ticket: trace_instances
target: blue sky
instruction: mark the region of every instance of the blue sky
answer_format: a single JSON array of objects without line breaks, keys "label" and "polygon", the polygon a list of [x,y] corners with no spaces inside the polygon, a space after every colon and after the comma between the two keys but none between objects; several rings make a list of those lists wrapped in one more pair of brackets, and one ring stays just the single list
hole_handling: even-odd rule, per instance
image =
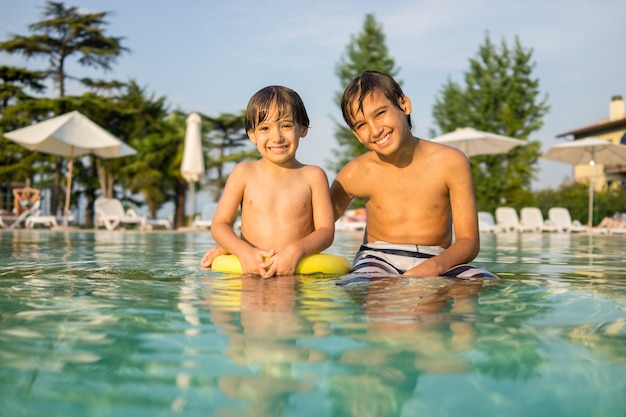
[{"label": "blue sky", "polygon": [[[519,36],[523,46],[534,50],[535,70],[532,75],[540,80],[541,93],[549,95],[550,112],[543,128],[530,138],[542,141],[542,150],[562,141],[555,135],[607,118],[610,98],[618,94],[626,97],[626,0],[477,0],[424,0],[352,1],[330,0],[303,1],[289,0],[240,1],[184,0],[73,0],[64,2],[91,12],[110,11],[108,35],[125,37],[124,43],[132,52],[121,57],[111,73],[86,71],[72,63],[68,68],[70,74],[98,78],[133,79],[155,96],[167,96],[170,107],[212,115],[244,109],[250,96],[259,89],[270,84],[286,85],[296,90],[303,98],[312,122],[309,134],[301,143],[298,156],[301,162],[325,166],[336,146],[333,134],[335,120],[342,120],[334,98],[340,87],[335,68],[352,36],[361,31],[365,15],[371,12],[382,25],[390,55],[395,59],[405,92],[413,102],[414,135],[427,138],[433,125],[431,114],[435,98],[448,78],[461,83],[470,58],[474,57],[488,32],[495,43],[505,40],[510,47]],[[6,40],[11,33],[28,35],[27,25],[39,20],[44,0],[0,1],[0,39]],[[571,166],[542,160],[534,189],[556,187],[573,174]],[[0,54],[0,63],[42,69],[44,61],[24,61],[21,57]]]}]

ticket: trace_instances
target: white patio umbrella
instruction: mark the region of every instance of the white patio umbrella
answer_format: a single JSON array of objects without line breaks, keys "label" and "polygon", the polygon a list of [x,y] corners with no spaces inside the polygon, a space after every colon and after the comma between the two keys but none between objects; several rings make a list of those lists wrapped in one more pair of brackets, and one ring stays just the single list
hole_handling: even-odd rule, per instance
[{"label": "white patio umbrella", "polygon": [[68,170],[68,180],[64,212],[65,217],[69,211],[74,157],[89,154],[93,154],[102,158],[115,158],[136,154],[135,150],[77,111],[74,111],[46,120],[36,124],[5,133],[4,136],[10,140],[32,151],[61,156],[68,157],[69,161]]},{"label": "white patio umbrella", "polygon": [[[596,164],[613,165],[626,164],[626,146],[615,144],[607,140],[592,137],[554,145],[544,154],[539,158],[542,159],[565,163],[573,165],[579,165],[588,164],[594,168]],[[591,176],[589,182],[589,211],[588,220],[590,228],[593,224],[593,199],[594,195],[593,180],[593,176]]]},{"label": "white patio umbrella", "polygon": [[187,125],[183,149],[183,156],[181,166],[181,173],[183,177],[189,184],[191,198],[192,214],[195,213],[195,194],[194,183],[199,181],[204,174],[205,170],[204,158],[201,141],[201,117],[196,113],[191,113],[186,120]]},{"label": "white patio umbrella", "polygon": [[431,139],[432,141],[452,146],[462,150],[468,157],[472,156],[494,154],[503,154],[507,153],[514,147],[525,144],[525,141],[501,135],[477,130],[473,128],[458,128],[454,131]]}]

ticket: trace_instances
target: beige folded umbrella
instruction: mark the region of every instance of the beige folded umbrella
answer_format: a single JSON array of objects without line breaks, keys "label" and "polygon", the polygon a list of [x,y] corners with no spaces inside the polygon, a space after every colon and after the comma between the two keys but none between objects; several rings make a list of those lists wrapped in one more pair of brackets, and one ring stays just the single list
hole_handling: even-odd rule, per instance
[{"label": "beige folded umbrella", "polygon": [[201,141],[201,117],[196,113],[191,113],[186,120],[187,124],[183,150],[183,156],[181,166],[181,174],[185,180],[189,183],[190,195],[191,195],[192,217],[195,213],[195,194],[194,183],[199,181],[204,174],[205,170],[204,158]]}]

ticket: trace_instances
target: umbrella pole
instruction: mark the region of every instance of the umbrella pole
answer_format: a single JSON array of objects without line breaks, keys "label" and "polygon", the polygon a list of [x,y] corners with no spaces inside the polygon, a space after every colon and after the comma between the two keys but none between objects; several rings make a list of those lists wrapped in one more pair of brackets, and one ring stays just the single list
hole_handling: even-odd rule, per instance
[{"label": "umbrella pole", "polygon": [[191,208],[190,225],[193,223],[195,214],[195,186],[194,182],[190,181],[189,184],[190,195],[191,203]]},{"label": "umbrella pole", "polygon": [[589,184],[589,215],[588,220],[590,229],[592,226],[593,228],[593,184],[590,179]]},{"label": "umbrella pole", "polygon": [[72,184],[73,169],[74,153],[74,146],[70,146],[70,151],[68,171],[68,182],[66,191],[65,206],[64,210],[63,217],[64,226],[67,227],[68,220],[68,216],[70,201],[71,190]]},{"label": "umbrella pole", "polygon": [[[594,194],[594,184],[596,167],[595,166],[595,162],[593,159],[590,161],[591,171],[589,181],[589,201],[588,206],[589,204],[588,211],[589,209],[588,217],[589,231],[593,226],[593,216]],[[593,156],[593,151],[592,154]]]}]

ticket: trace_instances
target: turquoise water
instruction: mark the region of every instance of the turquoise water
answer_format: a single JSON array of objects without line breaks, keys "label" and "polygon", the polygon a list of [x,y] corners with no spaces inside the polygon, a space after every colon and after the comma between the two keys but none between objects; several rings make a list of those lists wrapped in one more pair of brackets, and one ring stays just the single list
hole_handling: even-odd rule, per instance
[{"label": "turquoise water", "polygon": [[[367,285],[338,286],[331,277],[286,277],[264,280],[214,274],[198,268],[199,257],[213,244],[209,233],[184,233],[4,231],[0,235],[0,416],[508,416],[626,416],[626,236],[550,235],[483,235],[481,253],[474,263],[500,275],[502,280],[479,284],[439,279],[383,279]],[[330,252],[351,258],[358,246],[359,235],[339,232]]]}]

